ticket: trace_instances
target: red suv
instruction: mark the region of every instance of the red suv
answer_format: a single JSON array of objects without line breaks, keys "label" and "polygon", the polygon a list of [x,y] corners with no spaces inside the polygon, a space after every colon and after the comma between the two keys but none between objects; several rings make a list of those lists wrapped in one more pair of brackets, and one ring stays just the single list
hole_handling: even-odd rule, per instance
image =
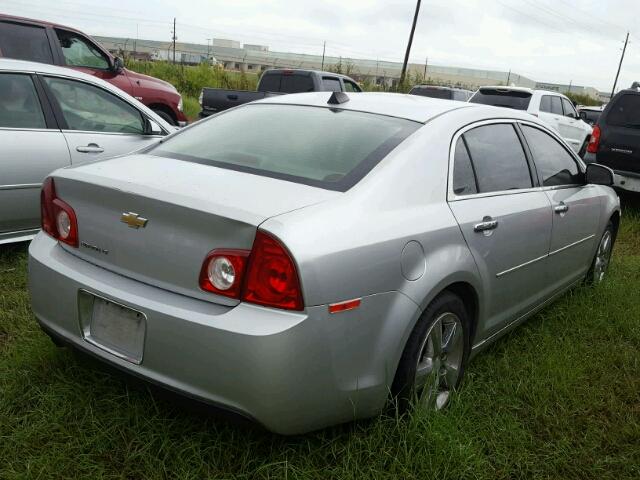
[{"label": "red suv", "polygon": [[122,59],[113,56],[92,38],[74,29],[46,22],[0,14],[0,57],[11,58],[65,66],[94,75],[118,87],[144,104],[170,123],[176,125],[184,125],[187,119],[182,110],[182,97],[171,84],[155,78],[128,70],[124,67]]}]

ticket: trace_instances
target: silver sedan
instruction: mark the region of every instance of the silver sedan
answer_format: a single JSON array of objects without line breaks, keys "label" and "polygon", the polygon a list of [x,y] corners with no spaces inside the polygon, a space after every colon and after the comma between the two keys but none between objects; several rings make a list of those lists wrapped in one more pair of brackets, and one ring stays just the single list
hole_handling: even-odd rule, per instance
[{"label": "silver sedan", "polygon": [[238,412],[279,433],[292,434],[378,414],[393,396],[402,410],[413,400],[435,410],[445,407],[471,356],[570,288],[586,279],[598,284],[605,276],[620,221],[619,199],[611,188],[612,171],[596,164],[586,167],[561,138],[532,116],[512,110],[405,95],[312,93],[277,97],[235,108],[191,126],[139,154],[59,170],[45,181],[42,193],[43,230],[29,246],[30,289],[33,309],[43,329],[54,338],[131,373],[184,394]]},{"label": "silver sedan", "polygon": [[18,60],[0,59],[0,244],[31,239],[38,230],[40,221],[40,191],[43,178],[58,168],[128,153],[156,142],[174,129],[155,113],[116,87],[95,77],[66,68]]}]

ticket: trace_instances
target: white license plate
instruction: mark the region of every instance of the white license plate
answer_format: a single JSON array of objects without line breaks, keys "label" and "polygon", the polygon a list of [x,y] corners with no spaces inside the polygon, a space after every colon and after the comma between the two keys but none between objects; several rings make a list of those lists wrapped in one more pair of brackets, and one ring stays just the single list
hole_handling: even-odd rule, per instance
[{"label": "white license plate", "polygon": [[79,303],[81,307],[80,316],[85,340],[108,352],[133,363],[140,364],[143,356],[146,327],[146,318],[144,314],[128,307],[107,300],[84,291],[80,291],[81,298]]}]

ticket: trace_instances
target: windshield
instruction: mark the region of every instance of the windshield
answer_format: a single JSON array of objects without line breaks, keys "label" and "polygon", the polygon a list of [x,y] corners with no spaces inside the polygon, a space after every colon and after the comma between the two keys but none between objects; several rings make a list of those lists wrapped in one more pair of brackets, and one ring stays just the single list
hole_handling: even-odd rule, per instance
[{"label": "windshield", "polygon": [[531,99],[532,93],[521,91],[494,89],[481,89],[468,101],[471,103],[483,104],[522,110],[527,110]]},{"label": "windshield", "polygon": [[309,106],[266,104],[252,104],[228,111],[192,127],[159,144],[146,153],[158,156],[163,156],[311,185],[332,190],[345,191],[355,184],[404,139],[419,128],[421,124],[413,121],[368,113]]}]

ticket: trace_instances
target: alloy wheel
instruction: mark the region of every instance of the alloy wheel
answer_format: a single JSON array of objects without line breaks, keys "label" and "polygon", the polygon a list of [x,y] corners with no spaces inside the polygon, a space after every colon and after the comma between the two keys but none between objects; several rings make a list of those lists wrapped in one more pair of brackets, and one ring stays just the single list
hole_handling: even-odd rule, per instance
[{"label": "alloy wheel", "polygon": [[612,234],[610,230],[607,230],[604,234],[598,247],[594,264],[594,271],[593,275],[594,283],[598,284],[602,282],[604,278],[611,258],[612,242]]}]

